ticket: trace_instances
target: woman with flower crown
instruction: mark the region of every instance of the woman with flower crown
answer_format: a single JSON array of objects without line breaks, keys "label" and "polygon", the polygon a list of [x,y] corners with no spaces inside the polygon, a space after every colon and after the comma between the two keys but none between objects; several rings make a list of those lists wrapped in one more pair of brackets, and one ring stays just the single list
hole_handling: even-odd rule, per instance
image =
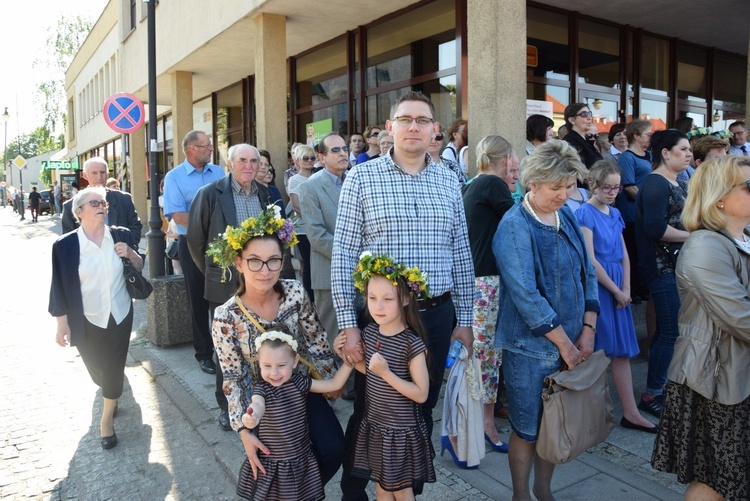
[{"label": "woman with flower crown", "polygon": [[[306,370],[327,380],[334,375],[336,368],[333,354],[327,340],[327,336],[303,287],[298,281],[279,279],[283,263],[284,250],[298,244],[293,220],[282,218],[278,206],[271,205],[257,217],[249,218],[238,227],[230,227],[211,244],[207,252],[222,268],[236,267],[239,277],[239,287],[235,296],[216,309],[212,329],[215,348],[224,379],[223,389],[228,401],[230,425],[239,433],[254,477],[260,473],[267,474],[258,457],[258,450],[268,456],[269,449],[242,424],[242,417],[251,401],[253,385],[261,380],[261,371],[258,362],[255,340],[268,330],[277,330],[279,324],[284,326],[298,345],[297,352],[303,362],[309,361],[310,367],[301,363],[296,371]],[[344,437],[339,422],[325,398],[321,394],[309,393],[306,398],[307,420],[312,448],[319,465],[323,486],[331,479],[341,465],[344,447]],[[341,394],[337,391],[328,394],[328,398],[336,398]]]}]

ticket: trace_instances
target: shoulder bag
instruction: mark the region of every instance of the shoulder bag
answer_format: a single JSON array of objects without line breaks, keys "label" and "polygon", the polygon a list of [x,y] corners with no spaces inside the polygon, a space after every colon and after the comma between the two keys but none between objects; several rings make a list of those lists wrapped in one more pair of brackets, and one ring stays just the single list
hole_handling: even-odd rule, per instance
[{"label": "shoulder bag", "polygon": [[537,454],[543,459],[556,464],[567,463],[588,449],[604,441],[615,426],[615,418],[613,412],[613,404],[609,391],[607,379],[607,368],[610,363],[603,350],[599,350],[571,370],[559,371],[545,378],[545,387],[542,393],[543,409],[536,447]]},{"label": "shoulder bag", "polygon": [[[149,281],[138,271],[135,269],[127,258],[121,258],[123,263],[123,273],[127,290],[132,299],[146,299],[153,292],[153,287]],[[111,228],[110,229],[113,239],[116,244],[118,241],[117,235],[115,230]]]},{"label": "shoulder bag", "polygon": [[[265,330],[255,318],[250,313],[241,301],[238,296],[234,296],[236,303],[245,316],[251,321],[260,332],[265,332]],[[313,379],[321,380],[324,379],[322,375],[314,365],[303,357],[299,357],[300,362],[308,368],[308,375]]]}]

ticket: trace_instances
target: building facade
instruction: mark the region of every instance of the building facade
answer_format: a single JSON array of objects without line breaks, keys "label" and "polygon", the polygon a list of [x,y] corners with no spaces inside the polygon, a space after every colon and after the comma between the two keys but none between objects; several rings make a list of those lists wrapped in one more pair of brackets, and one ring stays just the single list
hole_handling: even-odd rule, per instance
[{"label": "building facade", "polygon": [[[717,0],[709,8],[672,0],[629,0],[606,6],[595,0],[570,0],[564,3],[517,0],[386,0],[370,5],[359,2],[270,0],[205,2],[186,0],[156,5],[157,147],[160,173],[183,161],[180,141],[189,130],[201,129],[214,139],[216,162],[224,166],[229,146],[245,141],[270,151],[278,173],[284,170],[290,142],[305,142],[309,130],[319,135],[330,129],[348,135],[371,124],[384,124],[392,102],[408,90],[419,90],[433,98],[437,119],[445,128],[456,116],[470,119],[470,147],[487,134],[500,133],[523,152],[527,103],[551,102],[555,120],[562,123],[561,109],[573,102],[589,102],[600,128],[639,117],[668,125],[681,116],[692,116],[696,125],[722,129],[735,120],[745,118],[748,89],[748,46],[750,42],[750,12],[741,0]],[[66,136],[68,152],[82,163],[95,155],[107,158],[124,187],[132,192],[142,214],[146,213],[148,169],[147,127],[123,137],[108,128],[102,115],[103,102],[115,92],[128,92],[148,101],[146,4],[138,0],[110,0],[67,72],[68,118]]]}]

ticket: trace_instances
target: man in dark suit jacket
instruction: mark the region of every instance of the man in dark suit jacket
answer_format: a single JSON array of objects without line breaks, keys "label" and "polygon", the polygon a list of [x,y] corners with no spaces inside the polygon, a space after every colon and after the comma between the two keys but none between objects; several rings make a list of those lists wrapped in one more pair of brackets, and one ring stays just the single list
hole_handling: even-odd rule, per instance
[{"label": "man in dark suit jacket", "polygon": [[[269,205],[273,204],[273,198],[267,188],[255,182],[260,155],[256,147],[246,144],[237,144],[230,148],[228,154],[228,175],[204,186],[198,190],[190,206],[187,229],[187,242],[192,259],[205,276],[205,298],[209,303],[209,311],[212,320],[215,308],[228,300],[238,289],[238,278],[236,270],[230,269],[233,273],[222,283],[222,269],[215,264],[211,258],[206,256],[206,251],[212,240],[225,231],[227,226],[236,226],[249,217],[255,217]],[[221,370],[216,370],[216,398],[220,408],[219,424],[226,430],[230,429],[227,400],[223,392],[223,378]]]},{"label": "man in dark suit jacket", "polygon": [[[119,191],[107,189],[106,200],[109,205],[108,209],[107,224],[111,226],[120,226],[130,229],[135,245],[138,246],[141,237],[142,225],[134,205],[130,194]],[[89,183],[90,187],[104,187],[108,176],[108,167],[106,161],[100,157],[92,157],[85,162],[83,168],[83,176]],[[61,219],[62,229],[62,235],[74,230],[79,226],[72,210],[72,198],[63,204],[63,210]]]}]

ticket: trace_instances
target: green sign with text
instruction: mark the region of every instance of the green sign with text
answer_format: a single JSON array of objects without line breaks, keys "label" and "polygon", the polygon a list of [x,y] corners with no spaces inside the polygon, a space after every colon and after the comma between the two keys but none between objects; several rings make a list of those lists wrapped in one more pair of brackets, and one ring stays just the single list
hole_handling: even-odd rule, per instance
[{"label": "green sign with text", "polygon": [[43,171],[44,170],[79,170],[79,165],[77,160],[73,160],[72,162],[58,161],[41,161]]}]

